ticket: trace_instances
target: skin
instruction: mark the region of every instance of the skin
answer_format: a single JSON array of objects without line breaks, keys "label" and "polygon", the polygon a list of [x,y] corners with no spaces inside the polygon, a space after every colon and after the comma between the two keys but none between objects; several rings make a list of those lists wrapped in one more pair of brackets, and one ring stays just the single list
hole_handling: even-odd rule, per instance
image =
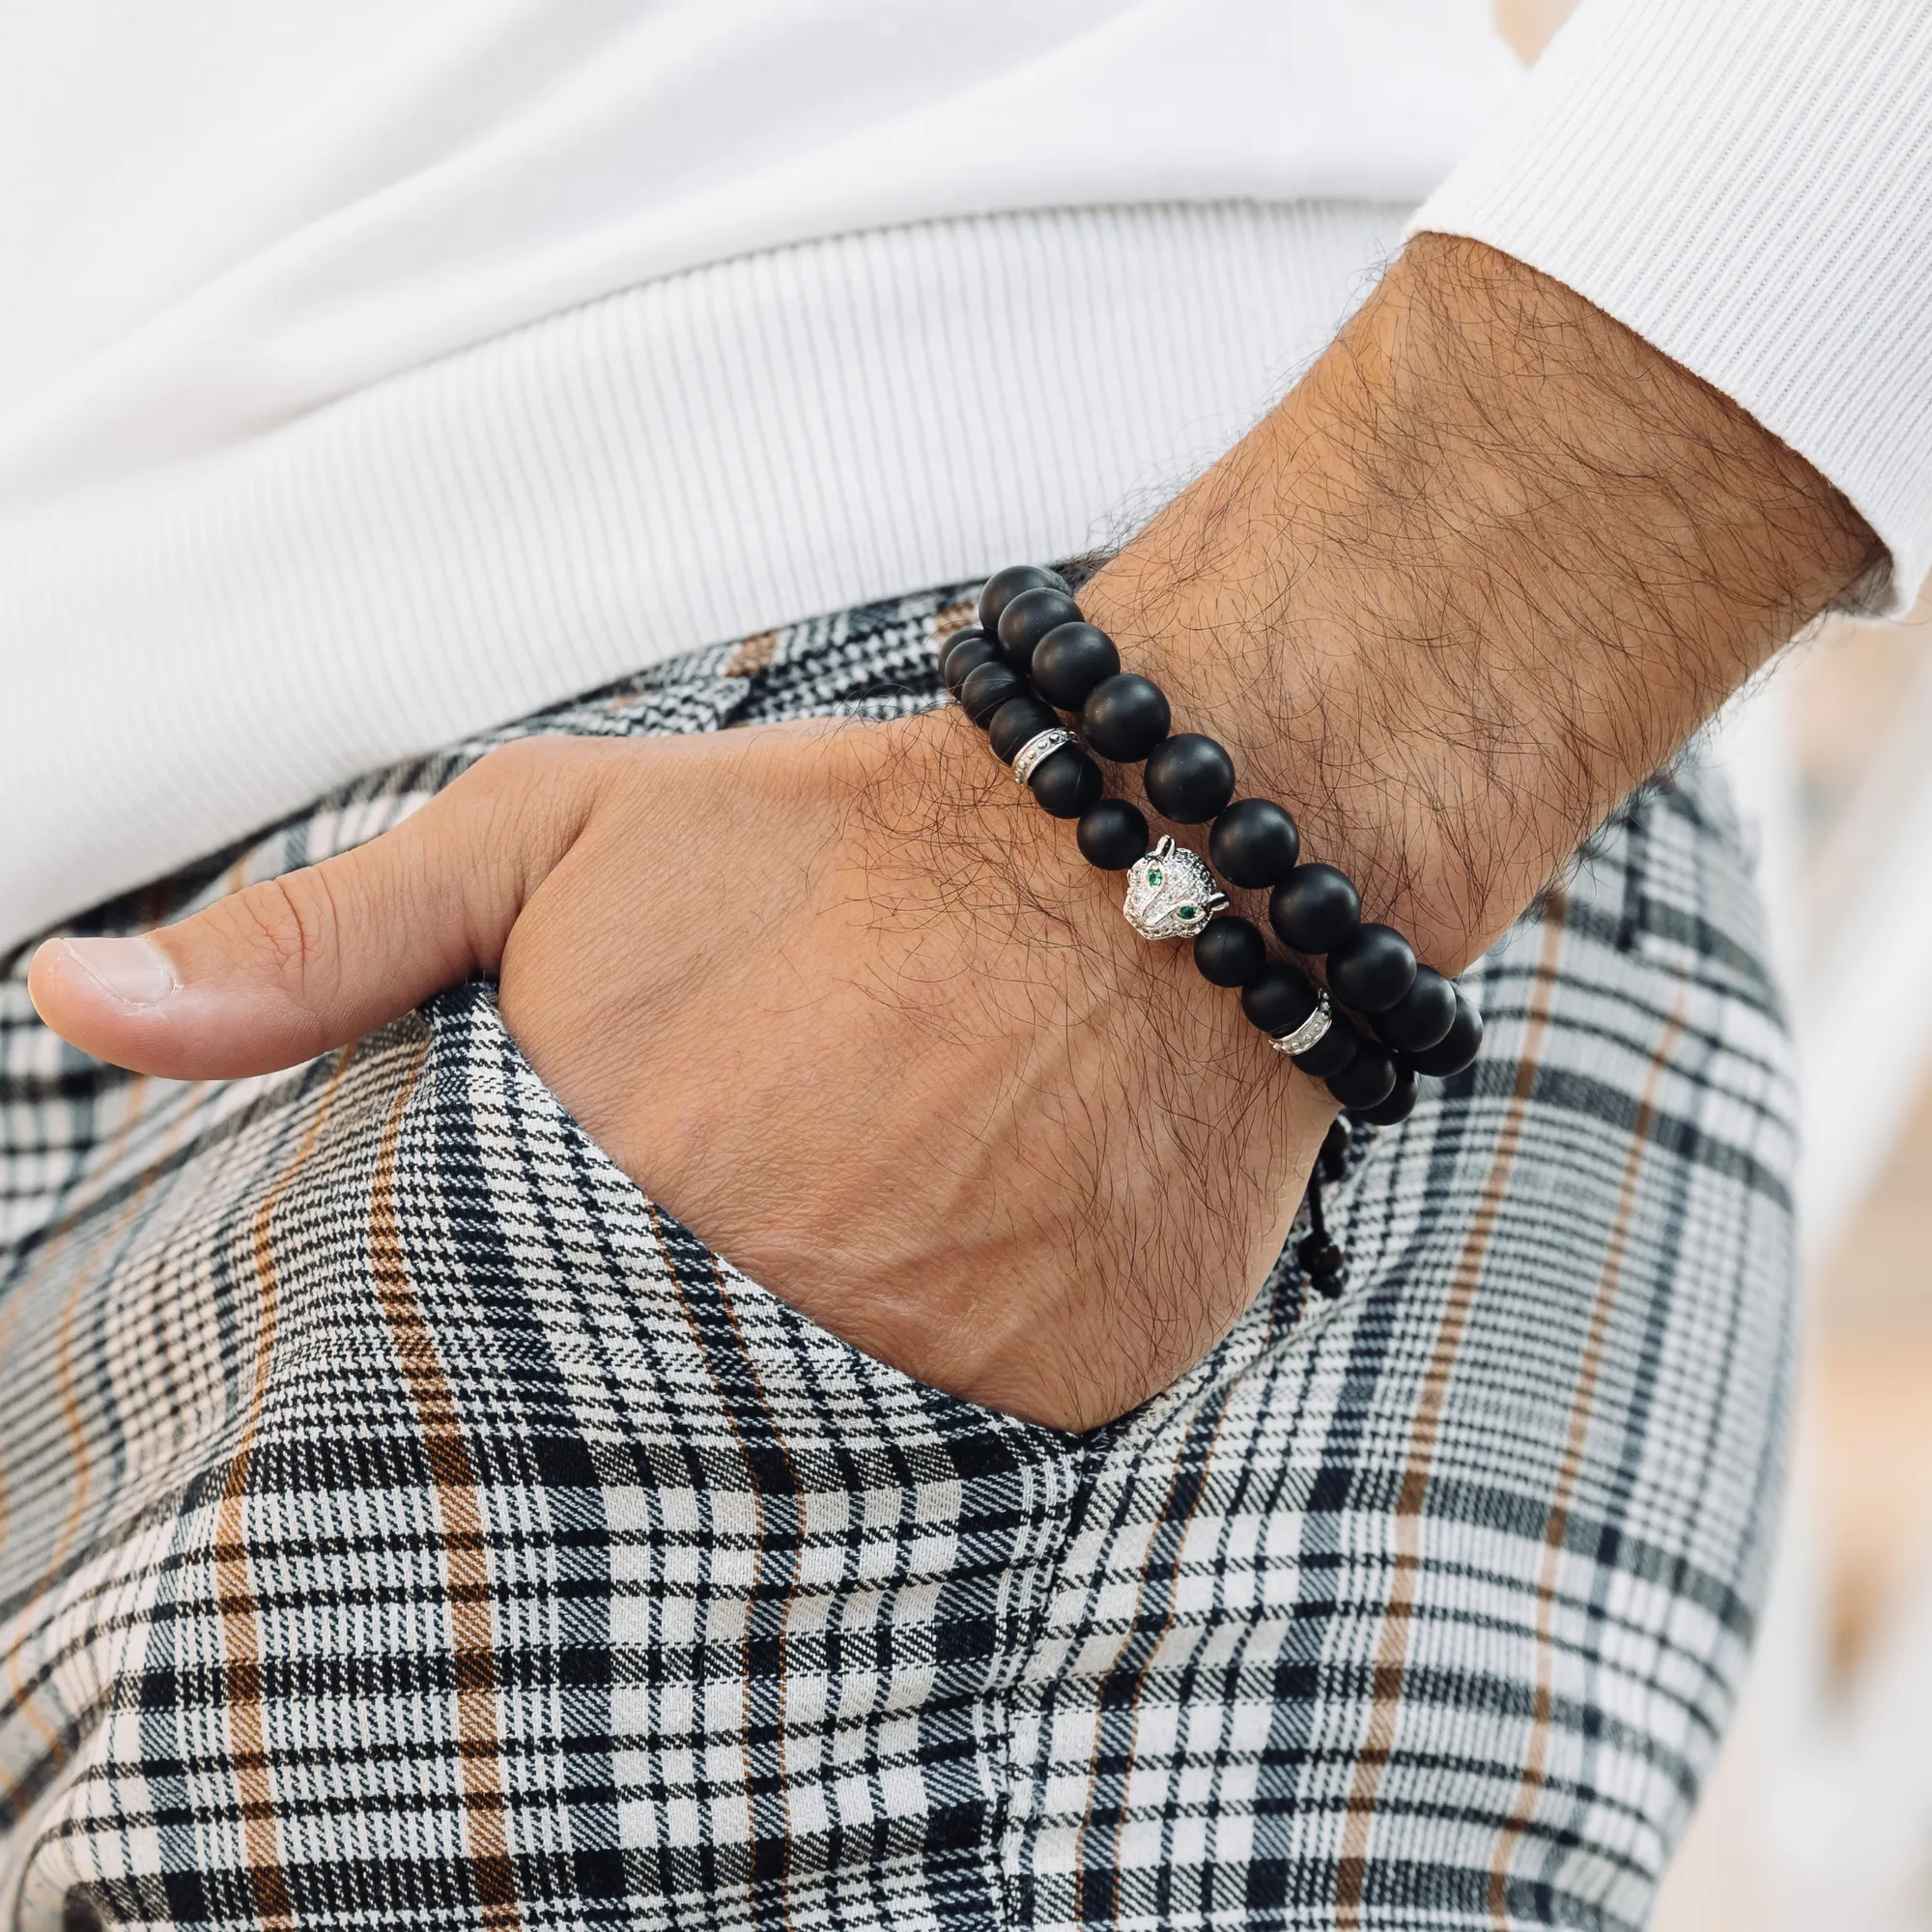
[{"label": "skin", "polygon": [[[356,851],[241,894],[145,941],[50,941],[34,959],[30,988],[46,1022],[90,1054],[167,1077],[229,1077],[288,1065],[355,1037],[473,969],[499,973],[504,1019],[539,1072],[637,1182],[749,1273],[857,1346],[965,1398],[1066,1428],[1097,1424],[1163,1385],[1226,1331],[1269,1269],[1334,1109],[1194,972],[1186,948],[1145,946],[1120,921],[1119,885],[1084,866],[1070,834],[1022,796],[956,708],[897,724],[790,727],[624,744],[542,740],[498,751],[397,831]],[[1880,560],[1872,533],[1830,485],[1738,409],[1563,287],[1478,244],[1421,237],[1335,345],[1266,421],[1151,524],[1083,593],[1084,608],[1171,696],[1179,725],[1212,732],[1234,753],[1243,790],[1288,803],[1311,854],[1341,864],[1434,965],[1457,971],[1501,933],[1585,833],[1766,658]],[[691,882],[678,921],[662,921],[637,885],[671,867]]]}]

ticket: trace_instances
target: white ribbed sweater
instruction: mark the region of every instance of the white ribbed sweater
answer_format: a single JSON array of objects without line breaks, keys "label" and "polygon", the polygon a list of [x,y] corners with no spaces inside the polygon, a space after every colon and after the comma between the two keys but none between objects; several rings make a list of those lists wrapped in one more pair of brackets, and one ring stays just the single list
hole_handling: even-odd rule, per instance
[{"label": "white ribbed sweater", "polygon": [[[1465,5],[1440,16],[1463,35],[1383,64],[1356,57],[1406,0],[1291,6],[1281,17],[1326,34],[1332,71],[1300,72],[1280,112],[1307,118],[1296,140],[1269,142],[1261,1],[1053,0],[1067,40],[1002,80],[996,59],[958,99],[968,129],[1040,114],[1077,131],[1007,178],[891,121],[825,148],[774,244],[628,282],[669,229],[591,227],[577,251],[543,256],[544,223],[489,197],[428,222],[412,176],[398,242],[394,200],[348,200],[323,222],[321,257],[261,252],[44,386],[0,397],[0,947],[242,834],[358,771],[579,690],[678,648],[1117,533],[1240,432],[1334,328],[1392,242],[1395,198],[1422,192],[1501,96],[1493,55]],[[1931,558],[1932,17],[1918,0],[1587,0],[1520,99],[1417,217],[1426,226],[1476,235],[1563,278],[1748,407],[1843,488],[1888,543],[1893,566],[1873,603],[1894,609]],[[383,305],[453,226],[485,252],[436,282],[434,304]],[[1111,60],[1109,94],[1081,99],[1074,24]],[[753,175],[734,183],[747,237],[773,218]],[[702,32],[761,0],[691,0]],[[895,225],[840,233],[839,210],[884,209]],[[538,252],[500,258],[496,213]],[[1006,213],[954,213],[960,196],[1031,204]],[[61,327],[22,339],[59,371]],[[1141,117],[1110,115],[1126,84],[1144,90]],[[687,219],[679,248],[714,232]]]},{"label": "white ribbed sweater", "polygon": [[0,717],[0,946],[290,812],[332,784],[687,649],[895,592],[982,575],[1009,559],[1068,554],[1126,529],[1237,437],[1326,340],[1399,238],[1404,211],[1362,204],[1213,205],[995,215],[825,240],[662,278],[448,355],[211,453],[0,516],[7,699]]}]

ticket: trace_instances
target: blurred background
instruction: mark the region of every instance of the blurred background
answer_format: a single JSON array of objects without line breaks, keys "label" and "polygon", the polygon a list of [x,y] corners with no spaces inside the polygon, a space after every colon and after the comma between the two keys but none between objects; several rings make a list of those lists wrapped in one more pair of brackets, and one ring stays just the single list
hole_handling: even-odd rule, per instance
[{"label": "blurred background", "polygon": [[[1799,1052],[1804,1144],[1799,1202],[1805,1301],[1797,1430],[1776,1577],[1746,1698],[1713,1781],[1662,1889],[1654,1932],[1932,1932],[1932,594],[1904,625],[1833,625],[1796,645],[1725,713],[1711,735],[1750,824]],[[1525,59],[1534,59],[1575,0],[1496,0],[1497,21]]]},{"label": "blurred background", "polygon": [[1658,1932],[1932,1929],[1932,599],[1904,625],[1836,625],[1799,644],[1720,720],[1713,738],[1750,819],[1800,1052],[1804,1148],[1800,1202],[1805,1297],[1799,1422],[1776,1579],[1744,1705],[1714,1782],[1663,1890]]}]

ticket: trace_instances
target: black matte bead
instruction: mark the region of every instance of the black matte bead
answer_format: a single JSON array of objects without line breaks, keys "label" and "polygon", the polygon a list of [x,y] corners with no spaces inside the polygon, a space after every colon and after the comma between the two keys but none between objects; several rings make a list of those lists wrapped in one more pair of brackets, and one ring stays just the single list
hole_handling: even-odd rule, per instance
[{"label": "black matte bead", "polygon": [[1347,1265],[1347,1256],[1333,1240],[1324,1236],[1309,1235],[1296,1243],[1296,1259],[1303,1270],[1313,1277],[1331,1276],[1340,1277]]},{"label": "black matte bead", "polygon": [[975,626],[952,632],[938,646],[937,663],[942,680],[946,677],[948,661],[953,648],[960,644],[985,638],[985,634]]},{"label": "black matte bead", "polygon": [[1048,756],[1035,772],[1029,782],[1036,799],[1048,813],[1059,818],[1079,818],[1101,798],[1105,781],[1097,763],[1077,747],[1069,745]]},{"label": "black matte bead", "polygon": [[1029,675],[1036,647],[1053,629],[1081,620],[1078,607],[1065,591],[1049,587],[1038,587],[1022,592],[1008,603],[999,620],[998,639],[1003,657],[1022,675]]},{"label": "black matte bead", "polygon": [[1231,799],[1235,783],[1234,764],[1225,750],[1214,740],[1199,733],[1179,733],[1162,740],[1148,755],[1143,780],[1150,802],[1166,817],[1178,823],[1201,824],[1214,817]]},{"label": "black matte bead", "polygon": [[1003,762],[1010,765],[1018,752],[1030,741],[1043,732],[1060,728],[1060,719],[1050,708],[1033,696],[1021,696],[1008,700],[993,716],[988,726],[989,744]]},{"label": "black matte bead", "polygon": [[1228,806],[1215,820],[1209,842],[1209,855],[1214,867],[1233,884],[1246,889],[1266,890],[1286,880],[1296,865],[1299,847],[1298,831],[1292,816],[1279,805],[1263,799],[1242,799]]},{"label": "black matte bead", "polygon": [[1078,711],[1095,685],[1120,671],[1119,650],[1105,633],[1083,621],[1060,624],[1040,640],[1034,652],[1030,671],[1037,691],[1049,702],[1065,711]]},{"label": "black matte bead", "polygon": [[1302,1024],[1315,1010],[1319,995],[1314,982],[1296,966],[1279,960],[1266,962],[1245,985],[1241,998],[1242,1009],[1252,1023],[1272,1037],[1288,1034]]},{"label": "black matte bead", "polygon": [[1345,1106],[1359,1111],[1372,1108],[1389,1095],[1395,1085],[1397,1069],[1393,1057],[1387,1049],[1373,1041],[1362,1039],[1349,1065],[1325,1078],[1330,1094]]},{"label": "black matte bead", "polygon": [[1393,1007],[1377,1014],[1373,1023],[1378,1036],[1389,1046],[1407,1052],[1420,1052],[1438,1043],[1449,1032],[1456,1013],[1456,990],[1452,982],[1432,968],[1420,964],[1408,992]]},{"label": "black matte bead", "polygon": [[1389,1094],[1375,1106],[1350,1110],[1353,1117],[1369,1124],[1377,1126],[1394,1126],[1406,1119],[1413,1110],[1417,1099],[1417,1082],[1415,1073],[1406,1065],[1398,1065],[1395,1083]]},{"label": "black matte bead", "polygon": [[1194,940],[1194,960],[1203,977],[1218,986],[1244,987],[1262,971],[1266,959],[1264,942],[1259,928],[1243,918],[1223,915],[1213,918]]},{"label": "black matte bead", "polygon": [[1102,799],[1082,811],[1077,829],[1077,842],[1084,857],[1101,870],[1120,871],[1131,867],[1148,849],[1150,838],[1148,822],[1138,809],[1122,799]]},{"label": "black matte bead", "polygon": [[1461,1072],[1473,1063],[1480,1049],[1484,1033],[1484,1024],[1480,1012],[1459,989],[1456,998],[1456,1015],[1444,1039],[1430,1048],[1405,1055],[1406,1062],[1419,1073],[1445,1078]]},{"label": "black matte bead", "polygon": [[1326,1033],[1314,1046],[1293,1057],[1295,1065],[1312,1076],[1324,1079],[1348,1065],[1356,1054],[1360,1042],[1358,1034],[1347,1018],[1337,1015]]},{"label": "black matte bead", "polygon": [[942,660],[942,677],[948,688],[956,696],[965,677],[974,669],[986,663],[1001,662],[997,645],[981,632],[974,631],[956,639]]},{"label": "black matte bead", "polygon": [[1360,898],[1346,875],[1334,867],[1318,863],[1299,866],[1272,893],[1269,905],[1270,923],[1286,945],[1304,953],[1325,953],[1352,933],[1360,917]]},{"label": "black matte bead", "polygon": [[1070,587],[1058,573],[1040,566],[1022,564],[1009,567],[997,573],[983,584],[977,605],[979,625],[990,636],[996,636],[1000,620],[1008,604],[1023,592],[1034,588],[1048,587],[1065,593]]},{"label": "black matte bead", "polygon": [[1329,951],[1325,968],[1331,991],[1344,1004],[1361,1012],[1379,1013],[1399,1004],[1412,987],[1417,969],[1414,952],[1401,933],[1384,924],[1362,924],[1346,940]]},{"label": "black matte bead", "polygon": [[968,672],[957,691],[958,698],[967,715],[975,724],[985,727],[999,709],[1012,698],[1025,695],[1025,687],[1015,672],[1002,661],[996,659],[980,665]]},{"label": "black matte bead", "polygon": [[1166,696],[1150,680],[1132,673],[1122,673],[1105,679],[1089,694],[1081,713],[1086,740],[1098,754],[1123,763],[1144,759],[1168,733],[1172,718]]},{"label": "black matte bead", "polygon": [[1346,1285],[1346,1275],[1342,1270],[1331,1272],[1311,1273],[1309,1278],[1312,1289],[1324,1299],[1337,1300],[1343,1293]]}]

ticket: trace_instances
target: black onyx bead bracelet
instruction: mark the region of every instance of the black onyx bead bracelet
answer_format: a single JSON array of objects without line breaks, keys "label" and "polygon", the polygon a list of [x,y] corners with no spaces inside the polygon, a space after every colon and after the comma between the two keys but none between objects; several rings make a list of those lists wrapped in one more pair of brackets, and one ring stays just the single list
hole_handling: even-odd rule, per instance
[{"label": "black onyx bead bracelet", "polygon": [[[1208,735],[1175,731],[1168,699],[1151,680],[1123,669],[1113,639],[1085,620],[1065,579],[1051,570],[1024,564],[997,573],[980,593],[977,626],[952,634],[940,653],[941,679],[1048,813],[1076,821],[1079,849],[1096,868],[1129,873],[1124,915],[1148,939],[1190,938],[1198,970],[1212,983],[1238,991],[1245,1015],[1304,1071],[1322,1079],[1354,1122],[1392,1126],[1413,1110],[1418,1075],[1452,1076],[1474,1062],[1484,1031],[1478,1010],[1452,981],[1418,960],[1408,942],[1390,925],[1363,921],[1359,894],[1345,873],[1330,865],[1303,861],[1295,820],[1272,800],[1235,797],[1236,775],[1228,752]],[[1161,816],[1179,825],[1209,825],[1208,864],[1169,837],[1152,842],[1146,815],[1125,799],[1108,797],[1096,754],[1116,763],[1142,763],[1145,796]],[[1325,990],[1296,964],[1269,955],[1261,928],[1230,911],[1214,873],[1235,887],[1268,894],[1267,923],[1292,953],[1322,959]]]}]

